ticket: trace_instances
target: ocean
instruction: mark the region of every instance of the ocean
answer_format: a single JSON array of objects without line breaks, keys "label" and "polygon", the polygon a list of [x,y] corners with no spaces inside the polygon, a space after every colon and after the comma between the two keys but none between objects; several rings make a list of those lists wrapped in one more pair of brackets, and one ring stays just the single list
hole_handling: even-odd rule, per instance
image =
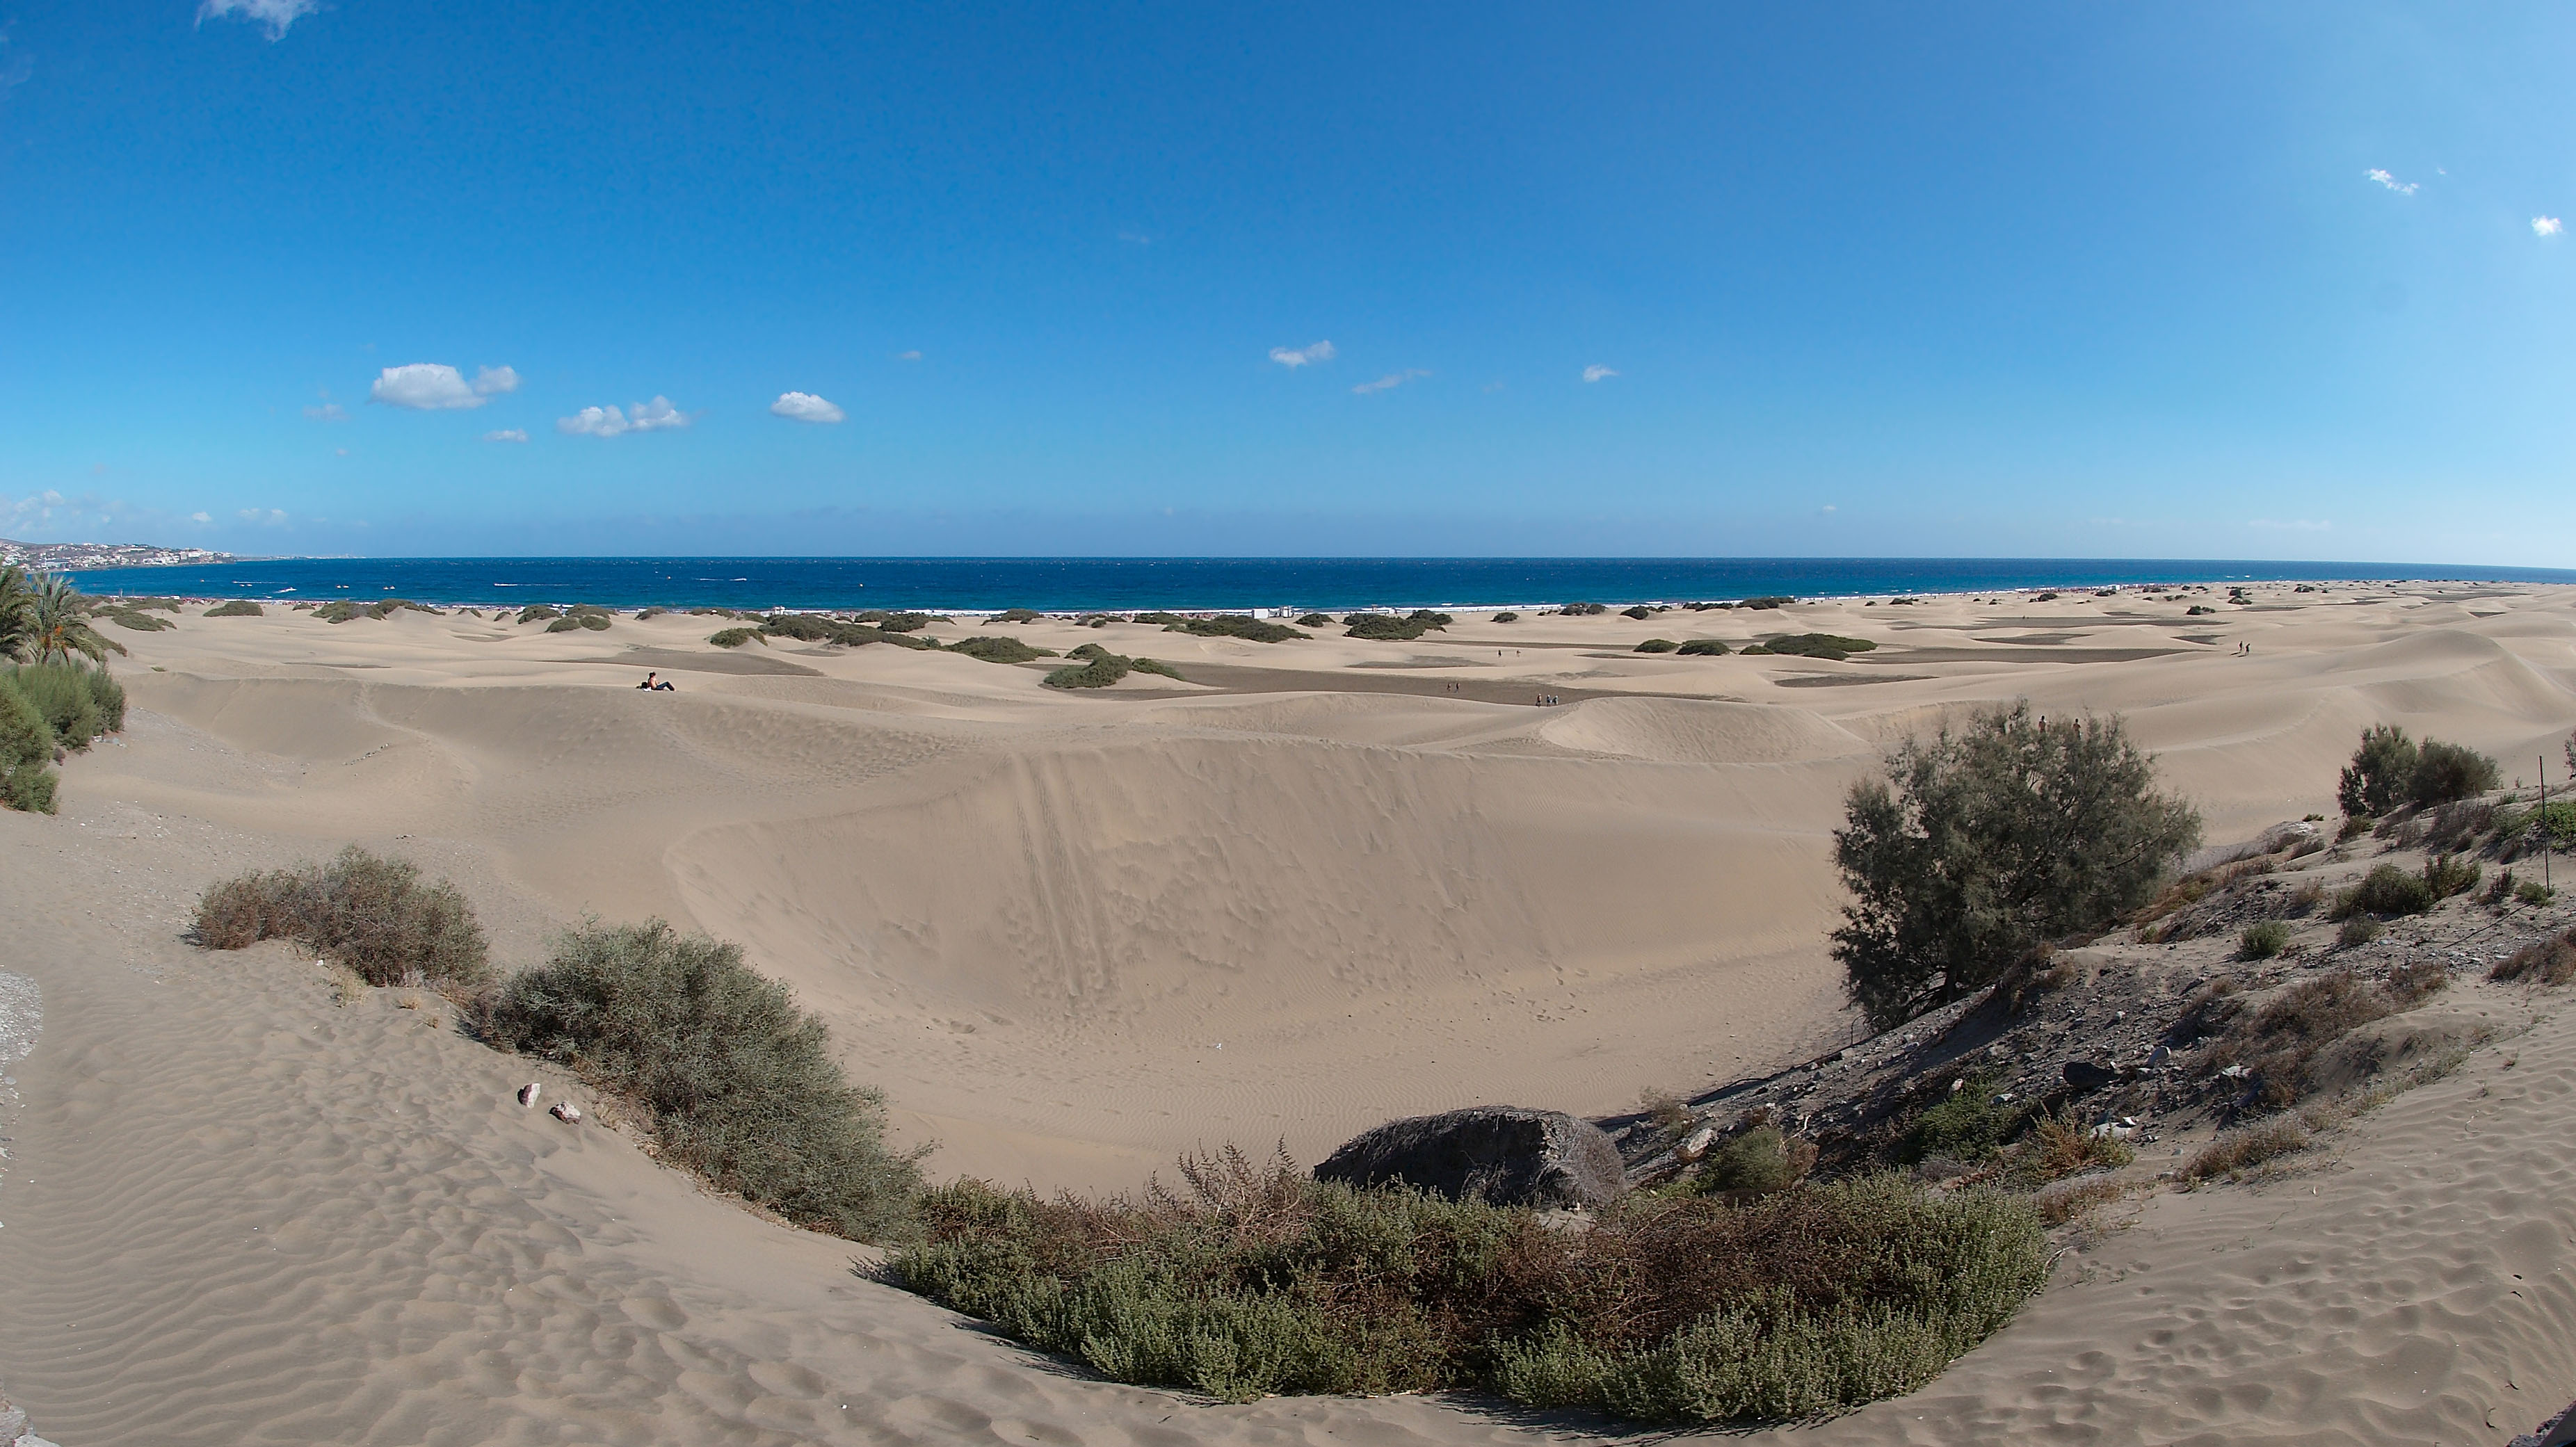
[{"label": "ocean", "polygon": [[1794,558],[1277,558],[761,558],[305,558],[247,561],[214,566],[107,569],[73,574],[85,592],[309,600],[348,596],[478,605],[716,606],[743,609],[886,609],[968,613],[1019,607],[1048,612],[1536,606],[1549,604],[1717,601],[1764,595],[1845,596],[2283,580],[2481,580],[2538,583],[2576,583],[2576,571],[2451,565],[2203,560]]}]

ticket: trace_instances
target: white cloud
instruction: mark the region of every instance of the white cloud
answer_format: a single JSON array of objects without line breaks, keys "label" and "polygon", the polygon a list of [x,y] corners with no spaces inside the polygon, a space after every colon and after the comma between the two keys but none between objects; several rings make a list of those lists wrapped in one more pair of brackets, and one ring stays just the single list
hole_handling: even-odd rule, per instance
[{"label": "white cloud", "polygon": [[1412,380],[1433,375],[1426,369],[1408,369],[1399,373],[1390,373],[1374,381],[1357,385],[1351,389],[1354,394],[1366,395],[1396,388]]},{"label": "white cloud", "polygon": [[1618,371],[1605,365],[1593,364],[1585,367],[1582,372],[1582,380],[1587,383],[1594,383],[1604,379],[1621,375]]},{"label": "white cloud", "polygon": [[271,41],[280,40],[296,19],[316,13],[322,8],[320,0],[203,0],[197,12],[197,23],[201,25],[209,18],[237,18],[264,26]]},{"label": "white cloud", "polygon": [[555,426],[562,434],[613,437],[631,431],[645,431],[684,428],[690,424],[690,415],[677,410],[666,397],[657,395],[650,403],[631,404],[632,416],[615,406],[583,408],[576,416],[559,418]]},{"label": "white cloud", "polygon": [[2542,216],[2531,218],[2530,226],[2535,236],[2544,238],[2557,236],[2563,233],[2563,223],[2560,218]]},{"label": "white cloud", "polygon": [[336,403],[327,402],[318,406],[308,406],[302,409],[305,417],[312,420],[328,422],[346,421],[348,415],[343,408]]},{"label": "white cloud", "polygon": [[426,362],[385,368],[371,387],[370,401],[413,410],[443,410],[476,408],[486,404],[489,398],[467,383],[456,367]]},{"label": "white cloud", "polygon": [[1117,233],[1118,240],[1141,246],[1149,246],[1153,240],[1148,234],[1132,231],[1121,231]]},{"label": "white cloud", "polygon": [[845,420],[843,409],[818,396],[800,391],[789,391],[779,396],[769,409],[775,415],[804,423],[835,424]]},{"label": "white cloud", "polygon": [[2330,531],[2331,521],[2299,519],[2285,520],[2253,519],[2248,521],[2248,526],[2261,529],[2297,531]]},{"label": "white cloud", "polygon": [[472,391],[479,396],[489,396],[513,392],[519,387],[521,378],[511,366],[480,367],[472,384]]},{"label": "white cloud", "polygon": [[237,517],[243,522],[258,525],[276,526],[288,520],[288,514],[282,510],[270,509],[249,508],[238,510]]},{"label": "white cloud", "polygon": [[529,434],[523,429],[501,429],[482,434],[480,440],[489,443],[525,443],[529,441]]},{"label": "white cloud", "polygon": [[1268,352],[1270,360],[1292,369],[1310,364],[1331,361],[1338,355],[1333,344],[1329,340],[1317,342],[1302,349],[1275,347]]},{"label": "white cloud", "polygon": [[2364,173],[2366,179],[2373,181],[2389,190],[2400,194],[2411,195],[2417,191],[2420,183],[2398,182],[2388,170],[2373,168]]},{"label": "white cloud", "polygon": [[918,350],[909,350],[898,354],[897,360],[916,361],[922,360],[923,354]]},{"label": "white cloud", "polygon": [[203,510],[190,514],[190,521],[200,524],[207,524],[212,522],[211,515]]}]

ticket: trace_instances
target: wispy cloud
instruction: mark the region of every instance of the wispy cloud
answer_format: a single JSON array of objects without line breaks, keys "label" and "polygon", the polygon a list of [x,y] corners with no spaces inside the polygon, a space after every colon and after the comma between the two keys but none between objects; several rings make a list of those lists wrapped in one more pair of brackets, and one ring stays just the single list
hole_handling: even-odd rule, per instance
[{"label": "wispy cloud", "polygon": [[800,422],[818,424],[838,424],[846,418],[843,409],[816,395],[798,391],[789,391],[779,396],[769,409],[774,415]]},{"label": "wispy cloud", "polygon": [[327,401],[319,405],[307,406],[302,409],[304,417],[312,420],[326,422],[338,422],[347,420],[348,414],[339,404]]},{"label": "wispy cloud", "polygon": [[646,431],[686,428],[692,420],[689,414],[678,411],[666,397],[657,395],[651,402],[631,404],[631,416],[614,406],[584,408],[575,416],[559,418],[555,426],[562,434],[613,437],[632,431]]},{"label": "wispy cloud", "polygon": [[2365,178],[2399,194],[2412,195],[2419,189],[2419,183],[2399,181],[2386,169],[2372,168],[2364,173]]},{"label": "wispy cloud", "polygon": [[1433,373],[1423,369],[1408,369],[1399,373],[1390,373],[1373,381],[1357,385],[1351,389],[1354,394],[1365,395],[1390,390],[1416,379],[1429,377]]},{"label": "wispy cloud", "polygon": [[1152,242],[1152,238],[1148,235],[1140,232],[1123,230],[1117,233],[1117,240],[1140,246],[1149,246]]},{"label": "wispy cloud", "polygon": [[1618,371],[1605,365],[1593,364],[1585,367],[1582,372],[1582,380],[1587,383],[1594,383],[1609,378],[1621,375]]},{"label": "wispy cloud", "polygon": [[2561,218],[2542,216],[2531,218],[2530,227],[2536,237],[2546,238],[2560,235],[2563,231],[2563,224]]},{"label": "wispy cloud", "polygon": [[236,18],[263,26],[272,42],[281,39],[295,21],[305,16],[317,13],[323,8],[319,0],[203,0],[197,12],[197,24],[202,25],[207,19]]},{"label": "wispy cloud", "polygon": [[9,49],[10,39],[8,24],[0,24],[0,99],[5,99],[8,92],[25,83],[32,77],[33,59],[31,54]]},{"label": "wispy cloud", "polygon": [[2330,530],[2332,523],[2327,520],[2294,519],[2288,520],[2250,519],[2247,526],[2260,529],[2316,532]]},{"label": "wispy cloud", "polygon": [[202,525],[211,523],[212,519],[209,513],[201,510],[190,514],[189,521]]},{"label": "wispy cloud", "polygon": [[289,514],[279,509],[248,508],[237,511],[236,516],[242,522],[255,525],[270,526],[282,525],[288,520]]},{"label": "wispy cloud", "polygon": [[529,434],[523,429],[499,429],[482,434],[480,440],[489,443],[525,443],[529,441]]},{"label": "wispy cloud", "polygon": [[1338,355],[1333,344],[1329,340],[1317,342],[1301,349],[1274,346],[1268,354],[1270,360],[1292,369],[1311,364],[1331,361]]},{"label": "wispy cloud", "polygon": [[508,367],[482,369],[470,385],[456,367],[443,364],[419,363],[384,368],[371,387],[370,401],[411,410],[447,410],[476,408],[485,405],[493,394],[511,391],[519,384],[516,373]]},{"label": "wispy cloud", "polygon": [[921,361],[924,354],[918,349],[905,351],[897,355],[897,360],[910,361]]}]

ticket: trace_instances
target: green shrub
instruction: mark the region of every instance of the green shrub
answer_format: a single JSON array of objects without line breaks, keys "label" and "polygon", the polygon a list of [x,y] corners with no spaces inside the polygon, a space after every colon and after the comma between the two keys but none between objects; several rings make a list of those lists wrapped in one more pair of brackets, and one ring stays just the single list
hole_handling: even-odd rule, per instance
[{"label": "green shrub", "polygon": [[411,862],[380,857],[351,844],[328,864],[309,863],[292,869],[247,874],[210,886],[200,898],[193,921],[194,940],[204,948],[230,950],[273,938],[292,939],[343,965],[373,985],[423,984],[469,988],[482,984],[491,974],[485,938],[460,890],[445,880],[425,886]]},{"label": "green shrub", "polygon": [[2426,887],[2436,901],[2467,893],[2475,888],[2481,876],[2480,865],[2449,854],[2437,854],[2426,859],[2421,876]]},{"label": "green shrub", "polygon": [[105,670],[68,662],[26,664],[0,670],[0,687],[15,693],[45,721],[57,749],[85,750],[96,737],[122,730],[126,706],[126,692]]},{"label": "green shrub", "polygon": [[[809,642],[822,642],[852,647],[883,643],[916,650],[936,649],[939,645],[934,639],[912,637],[905,633],[812,614],[782,614],[769,615],[761,624],[762,633]],[[890,615],[878,614],[881,619]]]},{"label": "green shrub", "polygon": [[1054,650],[1036,648],[1014,637],[1002,636],[979,636],[967,638],[948,646],[948,650],[992,663],[1017,663],[1057,655]]},{"label": "green shrub", "polygon": [[2529,981],[2553,988],[2576,980],[2576,930],[2526,945],[2491,968],[2488,979],[2499,982]]},{"label": "green shrub", "polygon": [[1176,667],[1170,663],[1149,658],[1136,658],[1129,661],[1133,672],[1153,674],[1167,677],[1177,680],[1186,681]]},{"label": "green shrub", "polygon": [[515,621],[521,625],[537,621],[555,620],[563,616],[562,611],[550,605],[537,604],[522,608]]},{"label": "green shrub", "polygon": [[2276,957],[2287,947],[2291,937],[2290,927],[2282,921],[2266,920],[2249,926],[2239,935],[2239,958],[2247,960],[2261,960]]},{"label": "green shrub", "polygon": [[1674,653],[1679,646],[1675,641],[1659,638],[1646,640],[1637,645],[1633,651],[1641,653]]},{"label": "green shrub", "polygon": [[1765,1124],[1740,1132],[1711,1153],[1693,1182],[1701,1193],[1742,1197],[1766,1194],[1787,1188],[1805,1177],[1817,1158],[1818,1148],[1811,1142],[1789,1138],[1777,1125]]},{"label": "green shrub", "polygon": [[132,630],[151,632],[171,630],[177,627],[176,621],[158,617],[130,608],[106,608],[98,611],[95,615]]},{"label": "green shrub", "polygon": [[1568,603],[1558,610],[1564,616],[1598,616],[1609,612],[1605,604],[1587,602]]},{"label": "green shrub", "polygon": [[41,710],[8,684],[7,674],[0,674],[0,804],[25,812],[53,813],[55,777],[48,767],[56,752],[56,739]]},{"label": "green shrub", "polygon": [[1519,613],[1511,611],[1504,611],[1493,614],[1490,622],[1501,624],[1506,624],[1518,621]]},{"label": "green shrub", "polygon": [[2472,797],[2497,787],[2501,772],[2495,760],[2474,749],[2427,738],[2419,749],[2409,780],[2409,796],[2413,803],[2429,807]]},{"label": "green shrub", "polygon": [[2045,1277],[2045,1239],[2028,1208],[1977,1192],[1935,1198],[1889,1178],[1783,1190],[1744,1207],[1707,1199],[1630,1198],[1583,1232],[1548,1231],[1533,1213],[1387,1188],[1361,1190],[1304,1179],[1283,1159],[1264,1171],[1233,1152],[1181,1165],[1187,1195],[1155,1189],[1142,1201],[1052,1201],[964,1181],[924,1198],[925,1240],[890,1263],[900,1284],[1122,1381],[1186,1387],[1235,1401],[1278,1392],[1383,1392],[1485,1386],[1529,1407],[1587,1406],[1646,1421],[1739,1422],[1822,1415],[1915,1387],[2007,1320]]},{"label": "green shrub", "polygon": [[1795,597],[1780,595],[1766,595],[1740,600],[1735,606],[1740,608],[1758,610],[1775,610],[1794,604],[1798,601]]},{"label": "green shrub", "polygon": [[2201,1053],[2196,1066],[2205,1077],[2239,1065],[2251,1074],[2253,1103],[2270,1109],[2292,1104],[2311,1091],[2307,1068],[2315,1054],[2361,1025],[2414,1008],[2448,984],[2448,974],[2438,965],[2392,971],[2386,982],[2372,982],[2345,971],[2318,976],[2290,986],[2256,1009],[2233,997],[2218,1001],[2206,1021],[2222,1029],[2219,1039]]},{"label": "green shrub", "polygon": [[1035,611],[1023,608],[1009,608],[987,619],[987,624],[1016,624],[1037,621],[1042,615]]},{"label": "green shrub", "polygon": [[1343,620],[1348,625],[1345,636],[1377,641],[1409,641],[1421,638],[1426,632],[1445,629],[1454,619],[1451,615],[1425,610],[1418,610],[1406,616],[1389,613],[1353,613]]},{"label": "green shrub", "polygon": [[51,814],[56,812],[57,776],[42,763],[24,763],[0,773],[0,805],[23,812]]},{"label": "green shrub", "polygon": [[1299,617],[1296,622],[1300,628],[1319,628],[1331,626],[1335,620],[1330,615],[1318,612],[1310,612]]},{"label": "green shrub", "polygon": [[2019,1135],[2033,1116],[2029,1102],[2003,1100],[1999,1092],[2002,1076],[1971,1077],[1917,1117],[1899,1149],[1898,1159],[1909,1164],[1937,1157],[1971,1163],[1986,1160]]},{"label": "green shrub", "polygon": [[1728,646],[1720,640],[1703,638],[1681,641],[1676,651],[1679,655],[1690,656],[1722,656],[1729,652]]},{"label": "green shrub", "polygon": [[264,609],[259,603],[245,599],[228,600],[208,610],[202,615],[208,618],[246,616],[264,616]]},{"label": "green shrub", "polygon": [[832,1056],[824,1023],[797,1008],[789,988],[748,968],[738,945],[677,933],[656,919],[634,927],[587,924],[558,938],[546,963],[509,981],[490,1013],[489,1036],[499,1045],[564,1063],[597,1089],[636,1101],[650,1111],[662,1152],[723,1188],[807,1226],[862,1240],[889,1240],[904,1233],[920,1183],[919,1154],[899,1154],[887,1149],[882,1095],[850,1084]]},{"label": "green shrub", "polygon": [[1886,759],[1885,776],[1853,785],[1835,841],[1835,863],[1854,897],[1833,935],[1833,954],[1845,966],[1849,996],[1881,1030],[1980,988],[2041,942],[2102,926],[2148,902],[2169,862],[2199,841],[2198,812],[2154,789],[2154,766],[2131,744],[2119,719],[2065,718],[2043,726],[2024,704],[1979,713],[1962,728],[1905,742]]},{"label": "green shrub", "polygon": [[1622,615],[1632,619],[1642,621],[1652,616],[1655,610],[1642,605],[1636,605],[1622,611]]},{"label": "green shrub", "polygon": [[1759,647],[1769,654],[1807,657],[1839,661],[1854,653],[1874,650],[1876,644],[1870,640],[1819,633],[1808,633],[1769,638]]},{"label": "green shrub", "polygon": [[2438,899],[2425,878],[2408,873],[2393,864],[2383,863],[2373,868],[2358,884],[2337,894],[2330,918],[2341,920],[2360,914],[2399,916],[2418,914],[2431,909]]},{"label": "green shrub", "polygon": [[1246,615],[1221,615],[1213,617],[1181,620],[1166,624],[1166,631],[1177,631],[1200,636],[1236,637],[1259,643],[1274,643],[1305,638],[1309,635],[1284,625],[1256,619]]},{"label": "green shrub", "polygon": [[2352,948],[2367,944],[2379,938],[2384,932],[2384,925],[2378,920],[2366,914],[2360,914],[2345,920],[2337,934],[2337,945],[2344,948]]},{"label": "green shrub", "polygon": [[637,621],[647,621],[671,613],[672,609],[660,606],[649,606],[639,611],[636,616]]},{"label": "green shrub", "polygon": [[1085,665],[1058,669],[1048,673],[1042,681],[1044,686],[1060,689],[1106,688],[1124,678],[1133,666],[1133,659],[1103,652],[1090,658]]},{"label": "green shrub", "polygon": [[718,631],[708,638],[708,643],[720,648],[735,648],[740,647],[761,637],[760,631],[749,627],[734,627]]},{"label": "green shrub", "polygon": [[854,615],[856,622],[873,625],[884,633],[909,633],[921,630],[931,621],[928,615],[915,612],[890,612],[879,610],[867,610]]}]

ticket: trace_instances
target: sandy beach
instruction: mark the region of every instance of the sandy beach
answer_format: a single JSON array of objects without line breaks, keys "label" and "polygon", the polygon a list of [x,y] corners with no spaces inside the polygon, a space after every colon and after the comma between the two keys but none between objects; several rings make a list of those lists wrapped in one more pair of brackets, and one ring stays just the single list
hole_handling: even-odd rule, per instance
[{"label": "sandy beach", "polygon": [[[2334,808],[2336,771],[2368,724],[2482,748],[2529,782],[2576,726],[2576,590],[2498,584],[2218,588],[1804,603],[1787,609],[1457,621],[1414,642],[1200,638],[1137,625],[934,623],[940,639],[1004,633],[1059,652],[1087,642],[1178,667],[1084,694],[1042,688],[1045,668],[879,646],[706,645],[721,620],[677,614],[567,634],[452,613],[328,624],[287,609],[115,636],[130,725],[65,765],[58,818],[0,813],[0,1072],[0,1388],[66,1447],[191,1442],[1515,1442],[1619,1435],[1604,1422],[1450,1398],[1282,1399],[1226,1408],[1093,1380],[858,1273],[873,1253],[766,1221],[656,1165],[614,1131],[564,1129],[509,1098],[531,1069],[462,1037],[437,997],[384,989],[339,1005],[326,973],[285,945],[207,956],[180,939],[195,894],[216,878],[364,844],[458,881],[513,967],[569,922],[658,916],[735,941],[825,1019],[851,1076],[885,1090],[900,1142],[937,1144],[929,1169],[1051,1189],[1124,1190],[1196,1146],[1283,1144],[1302,1163],[1390,1117],[1496,1102],[1604,1115],[1809,1056],[1857,1035],[1825,940],[1843,898],[1828,859],[1844,791],[1896,740],[1986,701],[2121,714],[2220,842]],[[2576,1178],[2563,1146],[2576,1092],[2576,1029],[2546,996],[2497,995],[2516,1032],[2374,1117],[2321,1163],[2263,1185],[2150,1196],[2081,1253],[2019,1320],[1924,1390],[1797,1434],[1816,1442],[2501,1442],[2576,1396]],[[1816,631],[1876,641],[1850,659],[1637,654],[1636,643]],[[31,1051],[7,1065],[11,992],[14,975],[42,999]]]}]

